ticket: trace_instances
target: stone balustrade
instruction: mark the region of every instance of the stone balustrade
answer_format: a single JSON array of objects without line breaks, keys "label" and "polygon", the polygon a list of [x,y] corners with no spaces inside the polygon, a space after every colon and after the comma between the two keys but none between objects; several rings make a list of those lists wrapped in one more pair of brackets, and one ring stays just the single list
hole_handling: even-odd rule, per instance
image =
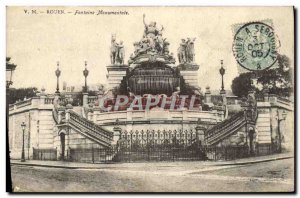
[{"label": "stone balustrade", "polygon": [[96,96],[88,96],[88,104],[94,104],[98,99],[98,97]]},{"label": "stone balustrade", "polygon": [[54,97],[52,96],[35,96],[35,97],[14,103],[9,105],[9,115],[16,114],[14,113],[19,113],[33,109],[49,109],[49,110],[53,108],[54,101]]}]

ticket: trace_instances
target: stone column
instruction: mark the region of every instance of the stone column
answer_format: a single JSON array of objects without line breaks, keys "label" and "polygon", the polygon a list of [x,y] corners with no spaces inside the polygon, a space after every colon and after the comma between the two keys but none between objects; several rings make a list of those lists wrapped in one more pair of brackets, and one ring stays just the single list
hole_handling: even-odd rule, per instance
[{"label": "stone column", "polygon": [[83,107],[89,106],[88,105],[88,93],[83,93]]},{"label": "stone column", "polygon": [[222,104],[225,105],[227,104],[226,91],[225,90],[221,90],[220,93],[220,94],[222,97]]},{"label": "stone column", "polygon": [[205,103],[211,103],[211,94],[210,87],[208,86],[206,87],[205,96]]}]

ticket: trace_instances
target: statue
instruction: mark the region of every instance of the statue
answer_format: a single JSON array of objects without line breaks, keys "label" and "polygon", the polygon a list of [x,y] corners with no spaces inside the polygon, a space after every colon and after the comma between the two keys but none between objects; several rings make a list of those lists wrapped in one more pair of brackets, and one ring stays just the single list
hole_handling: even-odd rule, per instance
[{"label": "statue", "polygon": [[194,42],[196,39],[197,38],[193,38],[192,41],[189,37],[187,40],[186,53],[186,58],[188,63],[193,63],[194,61],[195,52],[194,51]]},{"label": "statue", "polygon": [[125,52],[124,48],[123,41],[120,41],[119,45],[118,46],[118,54],[117,58],[119,59],[117,59],[120,64],[124,64],[124,60]]},{"label": "statue", "polygon": [[116,35],[114,34],[112,34],[111,41],[111,51],[110,56],[111,60],[111,64],[115,64],[116,63],[117,55],[118,50],[116,40]]},{"label": "statue", "polygon": [[178,55],[179,64],[180,63],[193,63],[194,61],[195,52],[194,51],[194,42],[196,38],[191,39],[189,38],[186,39],[188,40],[182,39],[182,43],[181,41],[180,46],[177,51]]},{"label": "statue", "polygon": [[157,36],[156,36],[154,40],[155,40],[155,49],[159,52],[163,53],[164,45],[166,39],[163,39],[162,35],[162,31],[159,31]]},{"label": "statue", "polygon": [[143,22],[145,26],[144,35],[144,37],[148,37],[149,38],[154,39],[154,38],[158,33],[159,31],[163,31],[164,27],[163,29],[163,25],[161,29],[162,30],[158,30],[156,26],[156,22],[150,22],[150,24],[148,25],[146,24],[145,19],[145,14],[143,14]]},{"label": "statue", "polygon": [[111,60],[111,64],[124,64],[125,51],[124,48],[123,41],[120,41],[119,45],[116,41],[116,35],[114,34],[112,34],[111,45],[111,51],[110,56]]},{"label": "statue", "polygon": [[186,43],[185,39],[181,39],[182,41],[180,44],[180,46],[177,51],[178,57],[178,58],[179,63],[186,63]]},{"label": "statue", "polygon": [[169,54],[169,45],[170,45],[162,35],[164,29],[163,25],[160,29],[156,27],[156,22],[150,22],[148,25],[145,21],[145,14],[143,14],[143,22],[145,27],[143,37],[139,42],[135,42],[134,45],[134,53],[130,55],[130,58],[128,62],[130,64],[136,61],[137,57],[139,57],[139,55],[151,54],[151,58],[157,59],[155,58],[157,57],[153,55],[157,55],[164,56],[159,58],[165,58],[165,61],[175,63],[175,61],[174,57]]}]

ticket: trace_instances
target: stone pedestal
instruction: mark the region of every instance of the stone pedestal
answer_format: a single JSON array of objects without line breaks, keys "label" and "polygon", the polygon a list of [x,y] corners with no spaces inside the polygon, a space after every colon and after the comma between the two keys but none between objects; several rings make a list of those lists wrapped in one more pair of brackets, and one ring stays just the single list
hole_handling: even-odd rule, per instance
[{"label": "stone pedestal", "polygon": [[83,107],[87,107],[88,105],[88,93],[83,93]]},{"label": "stone pedestal", "polygon": [[226,92],[223,88],[223,90],[220,90],[220,94],[222,97],[223,106],[224,105],[228,104],[227,103]]},{"label": "stone pedestal", "polygon": [[128,66],[126,65],[111,65],[107,66],[107,68],[108,73],[107,76],[108,85],[108,89],[112,89],[119,86],[124,76],[126,76],[128,68]]},{"label": "stone pedestal", "polygon": [[211,93],[210,88],[208,85],[206,88],[205,95],[205,99],[204,97],[205,103],[211,103]]},{"label": "stone pedestal", "polygon": [[189,84],[189,85],[194,87],[198,87],[198,75],[199,65],[191,63],[184,63],[186,64],[181,64],[177,67],[179,70],[181,75],[185,81],[185,83]]}]

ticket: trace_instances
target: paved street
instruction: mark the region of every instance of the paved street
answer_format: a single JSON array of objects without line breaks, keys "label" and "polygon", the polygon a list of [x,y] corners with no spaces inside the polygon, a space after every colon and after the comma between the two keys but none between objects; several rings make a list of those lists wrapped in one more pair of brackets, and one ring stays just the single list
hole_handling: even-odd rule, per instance
[{"label": "paved street", "polygon": [[238,192],[261,191],[269,192],[272,191],[293,191],[294,159],[283,159],[274,161],[243,165],[208,166],[200,162],[143,163],[112,165],[101,166],[97,169],[76,169],[54,168],[12,165],[12,178],[15,191],[29,191],[66,192],[75,191],[98,192],[129,192],[133,191],[138,192],[198,192],[231,191]]}]

